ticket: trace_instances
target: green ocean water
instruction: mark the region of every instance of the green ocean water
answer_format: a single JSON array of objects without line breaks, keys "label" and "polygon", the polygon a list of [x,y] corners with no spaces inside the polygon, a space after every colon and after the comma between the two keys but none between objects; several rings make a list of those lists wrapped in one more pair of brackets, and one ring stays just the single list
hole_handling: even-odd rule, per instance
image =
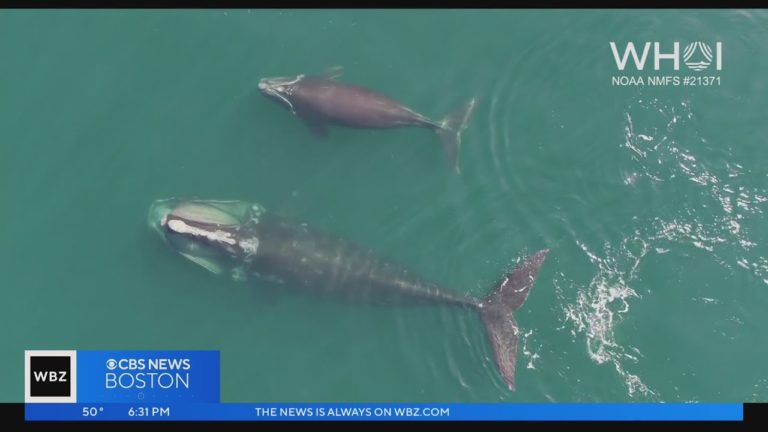
[{"label": "green ocean water", "polygon": [[[768,14],[764,11],[477,10],[387,11],[165,10],[1,10],[0,27],[0,401],[23,401],[24,349],[213,349],[222,351],[221,401],[767,401],[768,311],[768,96]],[[268,282],[238,283],[216,276],[174,254],[146,225],[150,202],[172,196],[255,201],[277,213],[308,222],[368,246],[459,292],[480,297],[523,256],[545,247],[551,250],[528,299],[516,315],[521,330],[516,393],[509,392],[498,374],[479,317],[469,311],[439,307],[398,308],[356,307],[278,290]],[[479,105],[462,139],[460,176],[450,172],[435,135],[425,130],[366,131],[333,129],[328,139],[316,139],[296,117],[255,91],[259,78],[319,72],[333,65],[344,65],[343,81],[378,90],[437,120],[470,98],[478,97]],[[646,71],[617,71],[609,43],[659,41],[666,53],[674,42],[722,42],[722,70],[673,71],[667,59],[658,73],[652,70],[652,47]],[[719,76],[717,86],[614,86],[612,76]]]}]

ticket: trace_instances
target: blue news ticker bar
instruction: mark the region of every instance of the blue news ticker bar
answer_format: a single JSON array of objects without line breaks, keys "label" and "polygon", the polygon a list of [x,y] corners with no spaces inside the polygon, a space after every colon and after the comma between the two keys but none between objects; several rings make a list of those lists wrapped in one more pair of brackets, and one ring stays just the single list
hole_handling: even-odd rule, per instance
[{"label": "blue news ticker bar", "polygon": [[353,420],[387,421],[408,420],[437,421],[467,420],[532,421],[626,421],[630,420],[661,421],[743,421],[743,403],[576,403],[447,403],[443,404],[367,403],[199,403],[177,404],[79,403],[75,404],[53,403],[30,403],[25,405],[25,417],[27,421],[114,420],[165,420],[204,421],[209,420],[252,421],[275,420],[324,421]]}]

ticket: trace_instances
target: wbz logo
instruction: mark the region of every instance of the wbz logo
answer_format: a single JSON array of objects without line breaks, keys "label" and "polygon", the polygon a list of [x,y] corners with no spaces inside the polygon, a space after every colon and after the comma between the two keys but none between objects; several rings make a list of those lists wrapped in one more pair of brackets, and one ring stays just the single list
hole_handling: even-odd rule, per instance
[{"label": "wbz logo", "polygon": [[25,403],[48,403],[57,402],[72,403],[76,402],[76,351],[25,351]]},{"label": "wbz logo", "polygon": [[681,54],[680,42],[671,43],[671,48],[668,44],[663,47],[659,42],[645,42],[640,51],[633,42],[627,43],[621,55],[615,42],[610,42],[611,50],[618,70],[624,71],[628,64],[631,56],[636,70],[643,71],[649,59],[649,55],[652,50],[653,64],[653,69],[659,72],[662,60],[667,64],[671,63],[675,71],[680,70],[681,57],[684,64],[690,69],[698,72],[707,69],[714,63],[717,71],[722,70],[722,42],[715,42],[713,51],[711,46],[705,42],[697,41],[686,45]]}]

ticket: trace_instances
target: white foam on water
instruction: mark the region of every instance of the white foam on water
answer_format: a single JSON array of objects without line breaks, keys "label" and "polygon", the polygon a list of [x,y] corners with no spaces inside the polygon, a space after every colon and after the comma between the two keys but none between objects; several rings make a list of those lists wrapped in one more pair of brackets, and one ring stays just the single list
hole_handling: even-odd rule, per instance
[{"label": "white foam on water", "polygon": [[[642,298],[630,285],[636,278],[639,264],[652,247],[640,237],[631,237],[626,239],[617,247],[605,243],[603,253],[594,252],[582,242],[577,240],[578,245],[598,271],[586,287],[571,283],[567,288],[562,286],[567,283],[560,279],[555,282],[560,297],[565,305],[563,309],[565,323],[571,326],[571,333],[575,339],[584,336],[588,355],[596,364],[611,364],[623,381],[630,397],[639,396],[653,398],[657,396],[656,392],[644,383],[639,376],[628,371],[627,362],[638,363],[641,354],[638,349],[618,341],[615,330],[630,310],[630,305],[633,300]],[[564,292],[577,292],[576,300],[571,301],[564,298]]]},{"label": "white foam on water", "polygon": [[[661,395],[644,383],[640,376],[631,372],[631,366],[642,361],[642,354],[628,343],[617,338],[616,330],[630,311],[632,304],[643,299],[641,294],[633,287],[640,264],[650,251],[662,254],[688,246],[698,248],[710,256],[717,265],[738,271],[747,271],[758,281],[768,284],[768,259],[757,241],[750,237],[747,221],[762,219],[768,190],[752,186],[750,180],[742,178],[748,172],[738,163],[726,159],[716,172],[707,156],[702,149],[710,147],[691,124],[694,117],[690,104],[686,102],[673,106],[665,106],[656,100],[640,102],[626,113],[625,140],[621,145],[636,165],[623,174],[624,187],[636,188],[649,181],[655,189],[674,188],[674,193],[659,193],[659,196],[679,196],[683,191],[690,199],[668,204],[673,211],[672,216],[635,218],[631,222],[634,231],[618,243],[607,242],[597,251],[578,239],[577,244],[597,270],[587,285],[569,282],[563,274],[555,282],[563,306],[564,319],[574,338],[584,338],[588,355],[596,364],[611,364],[624,382],[629,396],[659,399]],[[640,127],[634,123],[632,113],[636,110],[642,111],[643,116],[660,117],[649,124],[666,124],[666,128]],[[709,297],[695,297],[690,299],[708,305],[720,305],[723,301]],[[576,298],[566,298],[565,292],[576,292]],[[733,316],[737,325],[743,324],[743,320]]]},{"label": "white foam on water", "polygon": [[[751,238],[747,223],[754,220],[761,221],[768,198],[768,188],[754,187],[752,181],[744,176],[750,172],[739,162],[721,156],[723,166],[717,166],[717,170],[726,172],[719,175],[712,166],[717,162],[701,163],[713,159],[702,155],[703,150],[711,146],[706,138],[700,136],[693,122],[695,118],[690,102],[684,101],[677,105],[667,106],[654,99],[649,101],[639,101],[626,112],[625,140],[622,146],[629,151],[629,155],[638,166],[632,182],[624,182],[629,186],[637,185],[638,177],[643,177],[656,183],[657,187],[684,188],[693,199],[682,201],[677,206],[677,216],[653,219],[654,232],[647,233],[648,240],[664,242],[668,248],[684,245],[690,245],[710,253],[719,264],[731,269],[746,269],[761,282],[768,284],[768,263],[765,250],[756,250],[760,243]],[[647,115],[654,113],[669,120],[665,131],[654,127],[643,128],[634,124],[631,111]]]}]

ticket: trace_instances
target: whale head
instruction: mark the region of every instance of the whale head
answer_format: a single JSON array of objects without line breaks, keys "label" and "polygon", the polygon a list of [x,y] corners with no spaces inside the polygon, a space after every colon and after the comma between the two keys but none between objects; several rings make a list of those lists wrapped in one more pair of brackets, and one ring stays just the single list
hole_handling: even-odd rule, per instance
[{"label": "whale head", "polygon": [[148,213],[148,223],[172,249],[191,261],[216,274],[236,272],[244,258],[254,254],[258,243],[251,225],[258,223],[258,218],[263,211],[262,207],[243,201],[222,201],[182,200],[174,198],[154,201]]},{"label": "whale head", "polygon": [[259,81],[258,88],[261,93],[280,102],[289,108],[291,112],[295,113],[291,98],[297,84],[305,78],[304,74],[292,77],[280,77],[264,78]]}]

